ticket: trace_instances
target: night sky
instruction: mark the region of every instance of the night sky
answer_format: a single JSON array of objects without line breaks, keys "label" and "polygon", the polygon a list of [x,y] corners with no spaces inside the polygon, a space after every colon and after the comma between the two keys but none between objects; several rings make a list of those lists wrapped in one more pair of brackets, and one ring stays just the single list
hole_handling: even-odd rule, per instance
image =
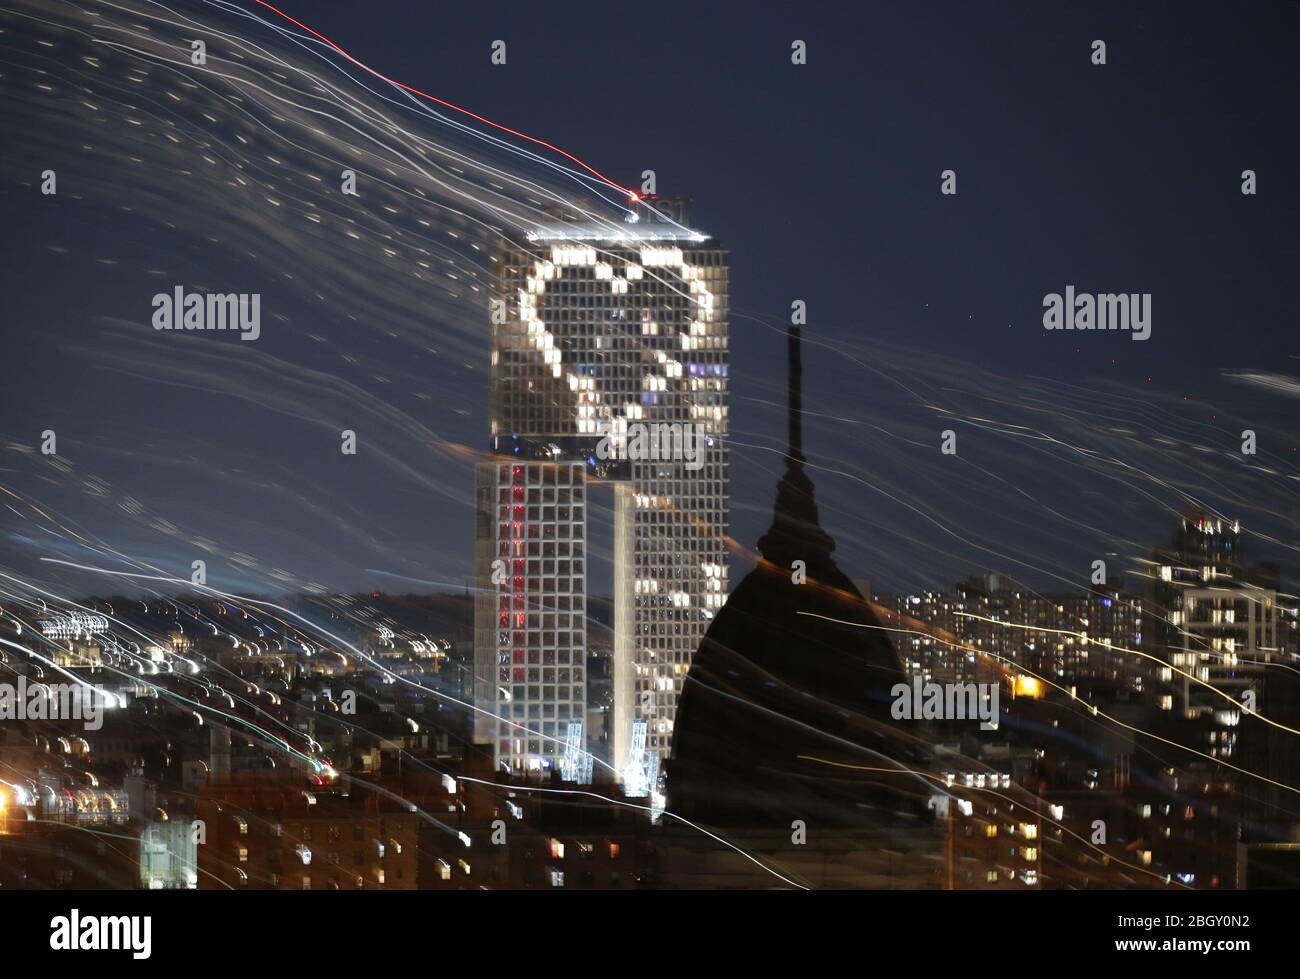
[{"label": "night sky", "polygon": [[[883,590],[938,586],[974,572],[997,569],[1049,591],[1082,585],[1091,557],[1117,552],[1127,562],[1169,537],[1172,511],[1194,496],[1272,539],[1250,543],[1252,557],[1295,564],[1300,347],[1296,305],[1300,3],[1057,4],[370,4],[285,1],[285,8],[385,73],[570,150],[629,187],[654,168],[660,193],[693,198],[693,224],[730,248],[734,538],[749,549],[768,523],[784,427],[784,325],[793,298],[808,302],[805,402],[812,473],[842,567]],[[468,461],[425,473],[443,493],[368,455],[369,431],[355,460],[342,457],[330,428],[349,427],[336,399],[390,403],[447,442],[487,449],[487,314],[478,362],[440,348],[441,322],[416,346],[348,320],[382,317],[384,297],[356,289],[353,309],[325,308],[278,272],[310,267],[314,255],[269,253],[259,264],[208,238],[207,214],[178,187],[172,228],[125,196],[75,198],[77,176],[91,166],[71,140],[25,151],[33,133],[5,108],[0,193],[5,243],[0,443],[34,445],[49,427],[78,474],[60,476],[35,458],[4,451],[0,479],[115,547],[187,575],[191,550],[120,515],[122,494],[192,535],[254,558],[256,567],[209,562],[217,586],[269,589],[277,580],[343,589],[425,590],[462,583],[473,561],[472,476]],[[122,331],[148,331],[149,296],[176,281],[263,294],[263,352],[345,382],[321,400],[328,425],[121,368]],[[1151,293],[1152,337],[1045,332],[1042,297],[1070,284],[1082,291]],[[935,415],[932,408],[1029,427],[1163,474],[1140,489],[1082,462]],[[44,554],[80,559],[15,519],[0,521],[0,563],[32,573]],[[959,430],[961,475],[947,477],[937,444],[942,428]],[[1259,471],[1234,460],[1243,425],[1260,431]],[[181,336],[174,345],[177,361],[233,337]],[[58,196],[39,194],[39,162],[60,172]],[[1132,440],[1177,442],[1156,461]],[[1269,389],[1232,379],[1236,370],[1273,376]],[[940,195],[940,171],[957,171],[958,195]],[[790,65],[791,40],[807,41],[808,65]],[[1258,195],[1240,193],[1242,170],[1257,171]],[[508,64],[490,64],[490,44],[507,41]],[[1107,64],[1090,64],[1092,40],[1107,42]],[[86,491],[89,473],[111,485],[108,495]],[[6,48],[22,27],[4,17]]]}]

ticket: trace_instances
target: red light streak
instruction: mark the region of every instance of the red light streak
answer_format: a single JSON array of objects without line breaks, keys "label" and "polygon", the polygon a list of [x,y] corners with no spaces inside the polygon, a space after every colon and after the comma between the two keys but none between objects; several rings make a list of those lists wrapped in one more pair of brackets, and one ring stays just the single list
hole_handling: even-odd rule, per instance
[{"label": "red light streak", "polygon": [[382,81],[442,106],[463,114],[477,121],[560,154],[612,187],[626,194],[630,202],[635,203],[639,198],[637,193],[617,183],[574,155],[550,143],[500,124],[466,109],[398,81],[389,78],[361,62],[332,40],[264,0],[253,0],[259,5],[268,9],[324,43],[351,62]]}]

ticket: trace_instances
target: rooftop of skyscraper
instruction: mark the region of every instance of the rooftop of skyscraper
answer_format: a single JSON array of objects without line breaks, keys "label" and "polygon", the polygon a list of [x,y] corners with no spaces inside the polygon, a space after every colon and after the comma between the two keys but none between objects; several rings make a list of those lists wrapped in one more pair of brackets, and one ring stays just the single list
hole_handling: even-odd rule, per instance
[{"label": "rooftop of skyscraper", "polygon": [[689,226],[689,201],[682,197],[659,198],[651,196],[637,199],[626,219],[619,221],[603,219],[591,213],[577,211],[570,207],[558,206],[548,209],[547,214],[556,220],[543,223],[526,235],[529,241],[600,241],[615,242],[680,241],[700,243],[710,240],[710,236]]}]

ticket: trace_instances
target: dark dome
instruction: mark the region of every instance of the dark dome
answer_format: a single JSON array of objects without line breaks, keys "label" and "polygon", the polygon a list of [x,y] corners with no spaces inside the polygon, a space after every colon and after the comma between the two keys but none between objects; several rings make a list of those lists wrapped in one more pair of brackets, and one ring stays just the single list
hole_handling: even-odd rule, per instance
[{"label": "dark dome", "polygon": [[[917,765],[913,741],[890,720],[891,687],[906,680],[890,642],[867,602],[830,556],[835,544],[819,525],[812,484],[805,474],[798,420],[800,408],[798,330],[791,329],[791,435],[786,474],[779,485],[773,525],[758,545],[763,560],[739,585],[714,620],[694,658],[678,705],[667,777],[668,809],[688,819],[717,827],[787,824],[797,818],[845,827],[879,821],[881,812],[914,807],[899,800],[898,787],[917,788],[916,778],[861,770],[862,765],[895,771]],[[806,564],[806,583],[794,583],[794,561]]]}]

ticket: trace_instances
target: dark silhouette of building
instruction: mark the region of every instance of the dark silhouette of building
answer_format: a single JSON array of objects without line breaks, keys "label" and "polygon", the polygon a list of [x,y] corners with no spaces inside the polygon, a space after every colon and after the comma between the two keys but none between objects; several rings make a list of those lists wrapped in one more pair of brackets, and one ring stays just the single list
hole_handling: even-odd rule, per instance
[{"label": "dark silhouette of building", "polygon": [[800,330],[789,328],[789,445],[771,527],[758,543],[761,559],[717,615],[697,652],[683,690],[667,772],[668,810],[703,825],[744,831],[777,830],[790,836],[792,822],[802,820],[809,829],[880,830],[926,822],[930,795],[922,779],[901,769],[923,767],[924,745],[890,719],[891,689],[905,678],[888,637],[862,595],[831,557],[835,542],[822,528],[802,449]]}]

